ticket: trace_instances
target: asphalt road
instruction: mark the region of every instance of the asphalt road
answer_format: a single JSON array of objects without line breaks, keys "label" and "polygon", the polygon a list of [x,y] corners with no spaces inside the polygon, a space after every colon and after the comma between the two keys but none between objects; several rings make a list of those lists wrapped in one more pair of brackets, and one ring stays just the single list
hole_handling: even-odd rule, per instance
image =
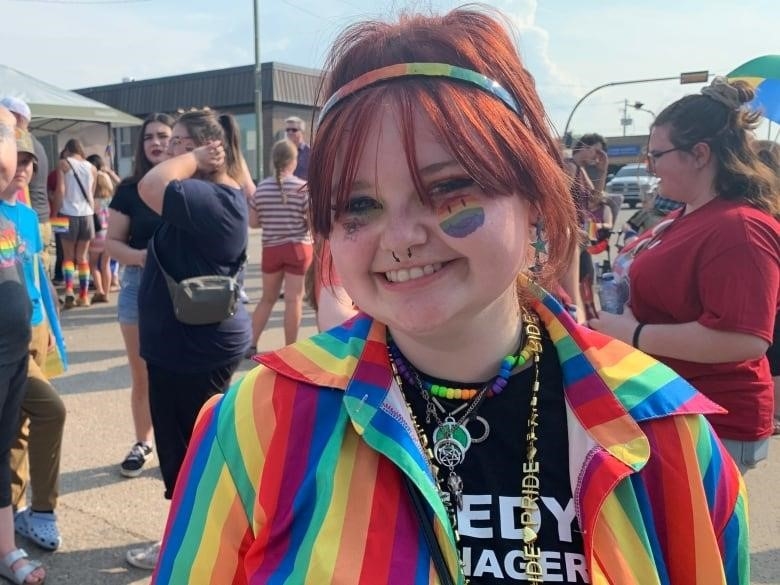
[{"label": "asphalt road", "polygon": [[[64,399],[68,412],[64,442],[61,476],[61,493],[57,512],[64,545],[56,553],[45,553],[20,537],[18,543],[43,562],[48,570],[47,584],[88,585],[141,585],[149,582],[149,573],[129,567],[124,560],[128,548],[151,543],[160,538],[168,511],[156,462],[135,479],[125,479],[118,473],[118,466],[134,440],[129,405],[129,376],[116,317],[115,295],[110,304],[68,311],[63,319],[70,354],[71,370],[54,382]],[[770,458],[747,476],[750,501],[753,584],[780,584],[780,506],[776,495],[780,486],[780,438],[774,438],[770,450]],[[278,303],[260,344],[260,349],[272,349],[282,345],[282,303]],[[259,235],[254,233],[252,239],[247,285],[253,302],[259,298]],[[307,335],[315,332],[313,314],[306,309],[301,334]],[[629,216],[631,212],[625,209],[621,216]],[[252,366],[248,361],[244,370]]]}]

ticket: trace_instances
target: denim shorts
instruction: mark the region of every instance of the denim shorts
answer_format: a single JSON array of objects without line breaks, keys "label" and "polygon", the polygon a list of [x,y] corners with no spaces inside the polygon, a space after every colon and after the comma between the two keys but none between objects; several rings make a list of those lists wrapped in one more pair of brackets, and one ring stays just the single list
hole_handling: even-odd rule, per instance
[{"label": "denim shorts", "polygon": [[137,325],[139,316],[138,309],[138,295],[143,268],[139,266],[125,266],[121,280],[121,288],[118,300],[118,319],[121,324]]}]

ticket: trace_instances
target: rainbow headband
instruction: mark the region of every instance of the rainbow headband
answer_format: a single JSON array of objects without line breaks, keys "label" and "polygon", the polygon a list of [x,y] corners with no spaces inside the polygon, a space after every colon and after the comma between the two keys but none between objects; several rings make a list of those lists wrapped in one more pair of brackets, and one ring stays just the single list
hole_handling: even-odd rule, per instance
[{"label": "rainbow headband", "polygon": [[472,70],[441,63],[402,63],[388,66],[367,72],[338,89],[325,103],[320,113],[318,123],[321,124],[326,115],[340,102],[351,95],[370,86],[405,77],[435,77],[452,79],[472,85],[498,98],[508,107],[518,115],[522,117],[522,109],[515,97],[497,82],[483,75]]}]

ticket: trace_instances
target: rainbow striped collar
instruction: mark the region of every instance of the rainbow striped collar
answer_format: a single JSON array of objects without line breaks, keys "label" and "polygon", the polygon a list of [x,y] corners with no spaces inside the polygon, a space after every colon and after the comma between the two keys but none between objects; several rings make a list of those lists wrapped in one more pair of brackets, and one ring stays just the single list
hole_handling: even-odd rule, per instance
[{"label": "rainbow striped collar", "polygon": [[[634,471],[642,469],[650,454],[648,441],[637,422],[671,415],[692,413],[705,414],[725,411],[704,397],[673,371],[651,357],[617,340],[576,324],[556,299],[539,286],[527,283],[537,300],[534,306],[555,345],[562,369],[566,399],[571,412],[587,433],[600,445]],[[370,435],[381,419],[377,414],[393,408],[394,394],[391,389],[394,385],[386,348],[386,327],[364,313],[340,326],[261,357],[257,361],[280,374],[304,383],[344,391],[347,408],[357,432]]]}]

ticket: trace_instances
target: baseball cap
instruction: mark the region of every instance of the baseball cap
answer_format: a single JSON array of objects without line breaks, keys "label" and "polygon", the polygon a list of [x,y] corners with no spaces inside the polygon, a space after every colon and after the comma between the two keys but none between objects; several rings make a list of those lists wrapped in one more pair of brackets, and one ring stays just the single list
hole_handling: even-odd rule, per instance
[{"label": "baseball cap", "polygon": [[35,155],[35,151],[31,133],[18,127],[16,130],[16,141],[17,153],[25,152],[33,155],[34,160],[37,162],[37,156]]},{"label": "baseball cap", "polygon": [[21,99],[11,96],[7,96],[0,100],[0,105],[12,112],[17,114],[29,121],[31,120],[31,111],[28,105]]}]

